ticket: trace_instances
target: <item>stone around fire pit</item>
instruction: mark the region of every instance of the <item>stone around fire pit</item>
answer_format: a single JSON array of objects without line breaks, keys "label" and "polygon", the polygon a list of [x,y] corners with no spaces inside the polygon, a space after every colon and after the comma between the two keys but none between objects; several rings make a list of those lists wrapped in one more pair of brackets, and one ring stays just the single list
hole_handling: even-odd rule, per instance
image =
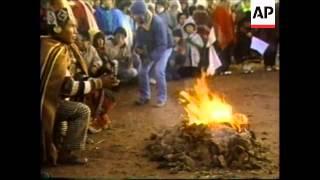
[{"label": "stone around fire pit", "polygon": [[159,162],[159,168],[168,168],[173,173],[182,170],[193,170],[217,168],[223,168],[240,169],[244,170],[248,169],[259,169],[268,165],[269,161],[264,154],[267,150],[261,143],[257,141],[253,132],[247,130],[243,132],[238,132],[232,128],[225,126],[217,128],[209,128],[204,125],[186,125],[184,122],[169,129],[164,130],[160,132],[152,134],[147,142],[146,150],[147,157],[151,160]]}]

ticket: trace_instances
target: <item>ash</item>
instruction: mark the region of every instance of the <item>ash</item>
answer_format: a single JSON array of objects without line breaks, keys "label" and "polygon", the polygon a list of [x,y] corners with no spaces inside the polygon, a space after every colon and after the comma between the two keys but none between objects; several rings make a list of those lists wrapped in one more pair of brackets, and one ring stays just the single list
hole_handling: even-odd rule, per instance
[{"label": "ash", "polygon": [[156,133],[152,133],[150,137],[147,141],[146,151],[146,155],[150,160],[159,162],[159,168],[167,168],[173,172],[184,171],[209,170],[215,168],[234,169],[249,170],[260,169],[267,166],[271,161],[266,158],[267,153],[269,150],[260,142],[256,138],[254,133],[250,130],[246,130],[242,132],[238,132],[233,128],[226,126],[211,128],[205,125],[188,125],[184,122],[183,122],[173,127]]}]

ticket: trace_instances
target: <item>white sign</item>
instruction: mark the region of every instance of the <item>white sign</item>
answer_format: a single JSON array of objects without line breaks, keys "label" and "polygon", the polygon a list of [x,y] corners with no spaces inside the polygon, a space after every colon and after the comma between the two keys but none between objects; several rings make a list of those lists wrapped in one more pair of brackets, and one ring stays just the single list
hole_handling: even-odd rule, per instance
[{"label": "white sign", "polygon": [[251,0],[251,28],[275,28],[275,0]]},{"label": "white sign", "polygon": [[252,39],[251,43],[250,48],[255,50],[259,52],[262,56],[264,54],[269,45],[269,44],[262,40],[253,36]]}]

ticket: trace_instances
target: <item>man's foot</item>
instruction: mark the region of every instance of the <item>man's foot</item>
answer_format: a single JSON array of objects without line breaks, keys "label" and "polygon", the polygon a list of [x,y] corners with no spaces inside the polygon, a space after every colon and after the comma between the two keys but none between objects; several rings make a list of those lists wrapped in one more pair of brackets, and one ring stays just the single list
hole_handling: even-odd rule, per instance
[{"label": "man's foot", "polygon": [[274,69],[275,71],[279,71],[280,69],[280,67],[279,66],[275,66]]},{"label": "man's foot", "polygon": [[157,108],[164,107],[166,103],[167,102],[161,101],[163,102],[159,101],[155,104],[154,103],[154,107],[159,107]]},{"label": "man's foot", "polygon": [[267,72],[271,72],[272,71],[272,67],[271,66],[267,66],[266,69]]},{"label": "man's foot", "polygon": [[157,82],[156,81],[154,78],[150,78],[149,82],[150,82],[151,85],[156,85]]},{"label": "man's foot", "polygon": [[60,153],[58,162],[62,164],[80,165],[84,165],[84,164],[88,163],[88,159],[86,157],[82,157],[79,155],[74,154],[70,151],[64,151]]},{"label": "man's foot", "polygon": [[134,102],[136,104],[134,105],[141,106],[149,103],[150,100],[148,99],[142,100],[144,99],[139,99]]}]

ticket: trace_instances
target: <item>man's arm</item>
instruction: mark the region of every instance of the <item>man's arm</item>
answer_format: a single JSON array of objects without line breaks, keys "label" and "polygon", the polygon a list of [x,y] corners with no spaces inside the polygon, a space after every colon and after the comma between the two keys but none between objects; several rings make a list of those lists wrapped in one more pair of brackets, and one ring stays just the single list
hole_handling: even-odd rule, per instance
[{"label": "man's arm", "polygon": [[95,90],[98,90],[102,88],[110,88],[114,86],[116,86],[121,82],[112,76],[103,76],[99,78],[90,78],[87,80],[79,81],[75,80],[70,76],[70,72],[68,70],[66,76],[64,80],[61,91],[61,95],[68,97],[85,95]]}]

